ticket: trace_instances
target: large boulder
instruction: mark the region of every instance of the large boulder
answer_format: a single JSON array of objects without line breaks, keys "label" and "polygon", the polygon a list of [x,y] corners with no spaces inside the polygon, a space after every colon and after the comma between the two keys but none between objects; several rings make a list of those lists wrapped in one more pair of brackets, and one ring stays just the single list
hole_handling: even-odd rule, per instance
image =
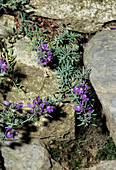
[{"label": "large boulder", "polygon": [[102,27],[104,24],[105,23],[116,19],[116,10],[115,12],[116,1],[114,0],[102,0],[104,1],[98,0],[93,1],[91,0],[77,0],[79,1],[71,0],[73,1],[67,0],[59,0],[61,1],[55,0],[45,0],[31,0],[29,4],[30,5],[25,6],[31,8],[26,12],[33,12],[38,16],[40,16],[54,19],[59,20],[64,24],[66,25],[66,29],[81,32],[86,33],[90,33],[95,32],[102,28]]},{"label": "large boulder", "polygon": [[115,143],[116,143],[116,70],[116,33],[115,29],[114,31],[105,30],[100,32],[99,32],[94,36],[91,39],[87,44],[85,49],[84,56],[84,63],[85,67],[91,69],[90,78],[90,80],[99,99],[102,105],[103,109],[103,114],[106,118],[106,123],[110,132],[110,134],[112,137]]}]

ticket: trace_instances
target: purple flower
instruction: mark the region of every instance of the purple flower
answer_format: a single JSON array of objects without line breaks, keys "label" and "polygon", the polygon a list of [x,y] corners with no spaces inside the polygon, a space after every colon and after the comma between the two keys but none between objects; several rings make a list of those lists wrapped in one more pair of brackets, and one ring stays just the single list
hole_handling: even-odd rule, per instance
[{"label": "purple flower", "polygon": [[47,44],[40,43],[41,47],[38,49],[43,51],[48,49]]},{"label": "purple flower", "polygon": [[52,54],[52,52],[50,50],[46,52],[47,56],[51,56]]},{"label": "purple flower", "polygon": [[53,113],[54,106],[47,106],[46,108],[47,112],[51,113],[52,111]]},{"label": "purple flower", "polygon": [[110,28],[110,30],[116,30],[116,28]]},{"label": "purple flower", "polygon": [[78,93],[78,89],[74,87],[73,89],[73,93]]},{"label": "purple flower", "polygon": [[1,69],[5,71],[6,71],[6,69],[10,68],[4,64],[1,64]]},{"label": "purple flower", "polygon": [[15,110],[19,110],[23,107],[23,103],[18,103],[20,104],[16,104],[17,109]]},{"label": "purple flower", "polygon": [[84,93],[84,82],[83,84],[79,84],[78,86],[77,93],[82,94]]},{"label": "purple flower", "polygon": [[14,135],[10,127],[5,127],[6,131],[6,133],[7,134],[3,135],[9,138],[13,138],[13,136],[18,136],[18,133],[20,132],[16,131],[15,130]]},{"label": "purple flower", "polygon": [[49,63],[50,61],[51,63],[52,57],[53,56],[49,56],[45,58],[45,62]]},{"label": "purple flower", "polygon": [[13,137],[13,133],[10,127],[5,127],[6,131],[6,133],[7,134],[3,135],[9,138],[12,138]]},{"label": "purple flower", "polygon": [[30,107],[34,109],[35,105],[35,101],[34,99],[32,104],[30,103],[28,103],[28,107]]},{"label": "purple flower", "polygon": [[46,106],[49,106],[49,102],[47,101],[44,102]]},{"label": "purple flower", "polygon": [[40,106],[43,110],[44,107],[44,104],[40,104]]},{"label": "purple flower", "polygon": [[90,89],[91,88],[87,85],[85,85],[86,89]]},{"label": "purple flower", "polygon": [[10,105],[10,103],[7,99],[6,101],[4,101],[5,106],[6,105]]},{"label": "purple flower", "polygon": [[77,111],[81,111],[82,107],[81,106],[81,100],[79,104],[80,105],[75,105],[75,106],[74,110]]},{"label": "purple flower", "polygon": [[42,57],[38,63],[38,65],[44,66],[42,65],[47,65],[47,61],[46,63]]},{"label": "purple flower", "polygon": [[0,64],[3,64],[5,59],[5,58],[1,59],[0,60]]},{"label": "purple flower", "polygon": [[42,114],[43,110],[41,107],[39,110],[39,114],[38,112],[39,116]]},{"label": "purple flower", "polygon": [[44,106],[44,104],[40,104],[39,113],[38,112],[39,116],[42,114]]},{"label": "purple flower", "polygon": [[15,131],[15,136],[18,136],[19,131]]},{"label": "purple flower", "polygon": [[92,107],[87,107],[88,113],[91,113],[93,111]]},{"label": "purple flower", "polygon": [[0,66],[2,70],[6,71],[6,69],[10,68],[4,64],[4,62],[5,58],[2,59],[0,59],[0,62],[1,66]]},{"label": "purple flower", "polygon": [[29,113],[33,114],[34,112],[34,110],[28,110]]},{"label": "purple flower", "polygon": [[82,96],[82,100],[85,101],[89,101],[89,97],[88,99],[86,94],[83,94]]},{"label": "purple flower", "polygon": [[36,99],[38,101],[35,102],[37,105],[41,103],[42,102],[42,98],[41,100],[39,95]]}]

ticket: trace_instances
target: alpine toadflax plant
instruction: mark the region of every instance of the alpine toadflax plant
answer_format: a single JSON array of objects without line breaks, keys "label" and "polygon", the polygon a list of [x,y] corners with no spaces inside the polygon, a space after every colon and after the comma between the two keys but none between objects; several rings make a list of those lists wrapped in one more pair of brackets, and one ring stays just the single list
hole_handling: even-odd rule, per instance
[{"label": "alpine toadflax plant", "polygon": [[52,116],[48,113],[52,113],[54,109],[54,106],[50,106],[49,102],[44,99],[45,100],[40,99],[40,96],[39,96],[35,99],[34,99],[32,104],[30,103],[28,103],[28,107],[31,107],[33,109],[28,111],[32,114],[36,113],[37,114],[37,118],[38,117],[43,114],[46,115],[47,115],[52,118]]},{"label": "alpine toadflax plant", "polygon": [[[19,132],[14,129],[15,126],[22,125],[26,122],[29,121],[33,121],[38,120],[38,119],[41,115],[48,116],[52,118],[52,116],[50,115],[54,110],[54,106],[51,105],[52,101],[47,101],[45,97],[42,101],[42,98],[41,100],[39,95],[37,98],[33,100],[33,103],[28,103],[28,107],[32,108],[32,110],[28,110],[29,113],[32,113],[28,115],[24,115],[22,112],[23,104],[24,103],[15,104],[14,102],[10,102],[7,100],[4,101],[3,106],[3,110],[4,111],[0,112],[0,123],[4,123],[5,125],[5,134],[1,136],[4,138],[2,139],[7,138],[13,138],[18,135]],[[22,113],[23,114],[17,114],[18,112]]]},{"label": "alpine toadflax plant", "polygon": [[82,84],[80,83],[77,87],[76,89],[74,86],[73,91],[73,93],[77,94],[79,97],[79,103],[76,105],[75,106],[74,110],[76,111],[76,115],[77,114],[80,116],[76,119],[79,119],[82,123],[79,125],[77,126],[83,125],[87,126],[89,124],[92,117],[92,115],[96,115],[91,113],[95,112],[94,111],[91,106],[87,106],[90,105],[89,99],[90,100],[87,96],[88,91],[87,90],[91,88],[89,86],[84,83],[86,82],[84,79]]},{"label": "alpine toadflax plant", "polygon": [[[41,43],[40,46],[42,47],[39,48],[40,52],[38,52],[38,57],[37,55],[38,59],[39,60],[37,60],[39,65],[44,66],[42,65],[47,65],[48,63],[52,61],[52,52],[49,50],[48,49],[47,44],[45,44]],[[48,51],[47,52],[47,50],[48,50]]]}]

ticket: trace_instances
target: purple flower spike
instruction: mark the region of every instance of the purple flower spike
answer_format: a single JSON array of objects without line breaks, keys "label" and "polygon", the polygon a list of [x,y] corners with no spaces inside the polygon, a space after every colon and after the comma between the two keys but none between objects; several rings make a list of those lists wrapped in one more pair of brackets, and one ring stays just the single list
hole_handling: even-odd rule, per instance
[{"label": "purple flower spike", "polygon": [[19,131],[15,131],[15,136],[18,136]]},{"label": "purple flower spike", "polygon": [[41,43],[40,45],[42,46],[38,49],[41,50],[43,51],[48,49],[47,44],[45,44]]},{"label": "purple flower spike", "polygon": [[53,113],[54,106],[47,106],[46,108],[47,112],[51,113],[52,111]]},{"label": "purple flower spike", "polygon": [[18,103],[20,104],[16,104],[17,109],[15,110],[19,110],[23,107],[23,103]]},{"label": "purple flower spike", "polygon": [[5,58],[1,59],[0,60],[0,64],[3,64],[5,59]]},{"label": "purple flower spike", "polygon": [[11,128],[9,127],[5,127],[7,133],[10,129],[11,131]]},{"label": "purple flower spike", "polygon": [[44,104],[47,106],[49,106],[49,102],[48,101],[44,101],[43,99]]},{"label": "purple flower spike", "polygon": [[38,65],[44,66],[42,65],[47,65],[47,61],[46,63],[42,57],[38,63]]},{"label": "purple flower spike", "polygon": [[81,103],[80,101],[79,105],[75,105],[74,111],[75,110],[76,111],[81,111],[82,107],[81,108]]},{"label": "purple flower spike", "polygon": [[53,55],[52,54],[52,52],[50,50],[45,53],[49,56]]},{"label": "purple flower spike", "polygon": [[91,113],[93,111],[92,107],[87,107],[88,113]]},{"label": "purple flower spike", "polygon": [[34,112],[34,110],[28,110],[29,113],[33,114]]},{"label": "purple flower spike", "polygon": [[6,69],[10,68],[4,64],[1,64],[1,69],[5,71],[6,71]]},{"label": "purple flower spike", "polygon": [[49,56],[45,58],[45,60],[47,63],[51,62],[52,58],[52,56]]},{"label": "purple flower spike", "polygon": [[41,100],[39,95],[36,99],[38,101],[34,102],[38,105],[38,104],[42,103],[42,98]]},{"label": "purple flower spike", "polygon": [[10,131],[6,133],[5,136],[9,138],[13,138],[13,134],[12,131]]},{"label": "purple flower spike", "polygon": [[82,94],[84,93],[84,89],[82,85],[80,83],[78,86],[77,93]]},{"label": "purple flower spike", "polygon": [[3,135],[9,138],[12,138],[13,137],[13,133],[10,127],[5,127],[6,131],[6,133],[7,134]]},{"label": "purple flower spike", "polygon": [[13,134],[13,133],[10,127],[5,127],[6,131],[6,133],[7,134],[3,135],[9,138],[13,138],[13,136],[17,136],[18,136],[18,133],[20,132],[16,131],[15,130],[14,135]]},{"label": "purple flower spike", "polygon": [[74,87],[73,89],[73,93],[78,93],[78,89]]},{"label": "purple flower spike", "polygon": [[28,103],[28,107],[30,107],[34,109],[35,105],[35,101],[34,99],[32,104],[30,103]]},{"label": "purple flower spike", "polygon": [[82,100],[85,101],[89,101],[89,97],[88,99],[86,94],[83,94],[82,96]]},{"label": "purple flower spike", "polygon": [[10,105],[10,103],[7,99],[6,101],[4,101],[5,106],[6,105]]},{"label": "purple flower spike", "polygon": [[42,106],[39,110],[38,116],[39,115],[40,116],[42,114],[43,110]]}]

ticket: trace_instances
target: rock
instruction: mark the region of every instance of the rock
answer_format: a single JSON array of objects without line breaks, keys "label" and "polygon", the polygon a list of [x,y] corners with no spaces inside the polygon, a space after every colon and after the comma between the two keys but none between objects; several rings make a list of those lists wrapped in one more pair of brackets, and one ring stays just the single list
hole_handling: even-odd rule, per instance
[{"label": "rock", "polygon": [[116,170],[116,160],[105,160],[107,161],[102,161],[98,164],[92,167],[88,168],[83,168],[79,170]]},{"label": "rock", "polygon": [[3,142],[1,149],[2,155],[4,158],[4,166],[6,170],[11,170],[9,169],[16,170],[22,170],[20,169],[27,170],[31,170],[29,169],[36,170],[55,170],[54,168],[61,170],[63,170],[63,169],[58,163],[53,160],[51,162],[51,158],[45,146],[42,142],[37,139],[32,139],[30,143],[22,143],[18,138],[17,140],[16,138],[15,143],[9,140]]},{"label": "rock", "polygon": [[[24,104],[24,110],[25,112],[30,109],[27,107],[27,103],[31,103],[36,97],[40,96],[40,98],[47,97],[51,97],[50,92],[57,90],[56,82],[56,78],[54,77],[54,73],[50,70],[46,68],[37,65],[36,58],[35,59],[36,52],[34,51],[30,51],[29,46],[29,39],[26,37],[16,41],[16,43],[14,43],[14,54],[17,54],[15,67],[17,70],[16,77],[18,77],[20,82],[24,87],[23,88],[24,91],[18,91],[18,93],[16,87],[11,87],[11,90],[7,92],[7,95],[6,100],[8,100],[13,101],[17,103],[23,102]],[[53,115],[52,113],[53,119],[46,117],[45,118],[41,116],[41,120],[34,122],[29,126],[33,126],[36,127],[36,131],[30,131],[29,134],[30,138],[33,137],[38,137],[38,138],[43,140],[46,144],[52,140],[68,140],[75,139],[75,118],[74,113],[73,104],[66,103],[62,106],[53,112],[55,113]],[[49,71],[49,75],[48,77],[44,76],[46,71]],[[23,133],[23,127],[18,130]]]},{"label": "rock", "polygon": [[94,36],[92,38],[87,44],[85,49],[84,56],[84,63],[85,67],[91,69],[90,78],[90,80],[99,99],[102,105],[103,109],[103,115],[105,115],[106,119],[106,123],[110,132],[110,134],[112,137],[115,143],[116,143],[116,70],[116,43],[116,32],[115,30],[113,31],[105,30],[98,33]]},{"label": "rock", "polygon": [[55,0],[44,1],[42,0],[39,1],[35,0],[31,0],[29,4],[25,6],[31,8],[26,12],[31,12],[33,11],[35,15],[49,18],[59,20],[64,24],[66,25],[66,29],[70,30],[75,31],[86,33],[92,33],[97,31],[101,29],[104,24],[105,23],[114,20],[116,20],[116,9],[115,11],[116,1],[114,0],[102,0],[104,1],[98,0],[93,1],[91,0],[77,0],[79,1],[72,0],[74,1],[66,0],[59,0],[61,1]]},{"label": "rock", "polygon": [[10,34],[11,36],[11,32],[10,28],[13,28],[11,29],[15,28],[14,17],[9,15],[4,14],[4,16],[3,14],[0,18],[0,38],[4,38],[9,36]]}]

